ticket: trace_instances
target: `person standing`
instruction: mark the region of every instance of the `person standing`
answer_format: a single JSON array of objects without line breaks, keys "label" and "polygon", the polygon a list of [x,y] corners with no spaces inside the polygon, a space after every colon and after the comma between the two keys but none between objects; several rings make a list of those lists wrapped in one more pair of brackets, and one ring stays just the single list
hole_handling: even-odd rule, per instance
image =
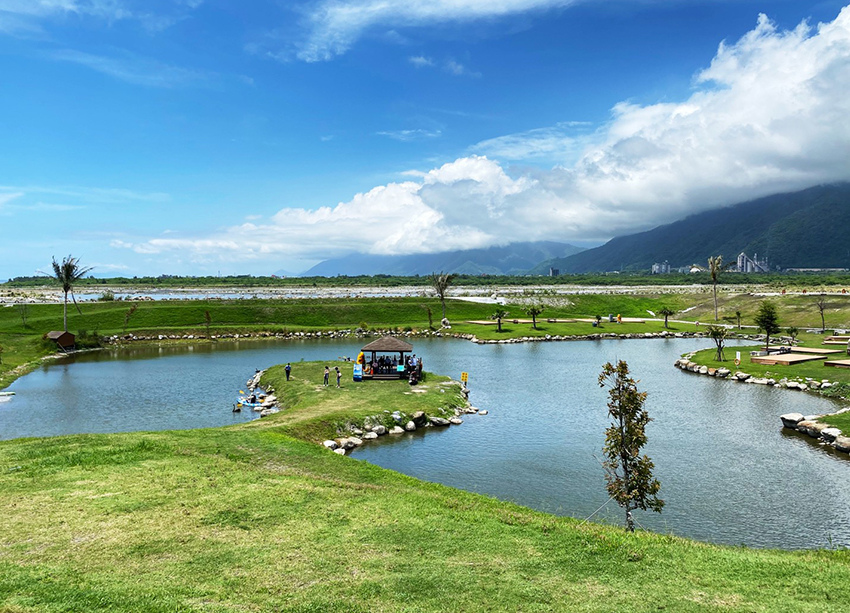
[{"label": "person standing", "polygon": [[285,366],[286,380],[288,381],[290,380],[291,370],[291,364],[287,363]]},{"label": "person standing", "polygon": [[340,367],[335,367],[336,377],[336,384],[337,388],[341,388],[341,372],[339,368]]},{"label": "person standing", "polygon": [[324,369],[323,385],[326,386],[330,385],[329,384],[329,373],[330,375],[329,367],[326,365]]}]

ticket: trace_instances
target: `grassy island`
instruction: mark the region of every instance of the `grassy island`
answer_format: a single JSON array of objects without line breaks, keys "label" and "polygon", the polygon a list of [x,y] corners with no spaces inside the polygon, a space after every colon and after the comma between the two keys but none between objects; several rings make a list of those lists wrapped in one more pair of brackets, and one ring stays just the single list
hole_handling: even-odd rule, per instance
[{"label": "grassy island", "polygon": [[843,611],[850,596],[850,551],[793,552],[717,546],[674,537],[580,522],[415,479],[331,452],[316,443],[346,425],[389,410],[433,412],[460,403],[456,385],[431,373],[416,394],[403,381],[354,383],[346,375],[342,389],[321,386],[321,363],[297,364],[288,383],[277,366],[264,375],[284,407],[280,413],[242,425],[192,431],[70,436],[0,442],[0,612],[58,611],[441,611]]}]

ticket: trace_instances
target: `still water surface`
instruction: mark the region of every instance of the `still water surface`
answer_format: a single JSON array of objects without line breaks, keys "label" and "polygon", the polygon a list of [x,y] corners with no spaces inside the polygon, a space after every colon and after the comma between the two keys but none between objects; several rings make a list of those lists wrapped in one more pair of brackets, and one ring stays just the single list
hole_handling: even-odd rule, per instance
[{"label": "still water surface", "polygon": [[[720,381],[677,371],[671,364],[681,353],[705,346],[706,340],[673,339],[486,345],[455,341],[416,341],[416,352],[425,356],[427,370],[459,377],[460,371],[469,371],[473,405],[490,410],[490,416],[466,416],[464,426],[388,437],[357,450],[353,456],[416,477],[498,497],[546,511],[585,518],[606,502],[601,450],[606,426],[606,391],[595,384],[604,362],[627,359],[641,389],[648,392],[647,409],[654,420],[649,426],[647,453],[653,458],[666,504],[663,514],[637,513],[637,521],[648,529],[722,543],[790,548],[850,546],[850,460],[795,434],[783,432],[778,416],[786,412],[829,412],[840,407],[831,401],[786,390]],[[141,348],[84,355],[46,367],[16,381],[9,389],[18,395],[0,405],[0,439],[84,432],[106,432],[218,426],[254,418],[255,413],[232,414],[230,408],[237,392],[255,369],[287,361],[334,359],[355,354],[362,342],[289,342],[269,341],[172,348]],[[595,516],[596,520],[621,522],[620,510],[612,501]]]}]

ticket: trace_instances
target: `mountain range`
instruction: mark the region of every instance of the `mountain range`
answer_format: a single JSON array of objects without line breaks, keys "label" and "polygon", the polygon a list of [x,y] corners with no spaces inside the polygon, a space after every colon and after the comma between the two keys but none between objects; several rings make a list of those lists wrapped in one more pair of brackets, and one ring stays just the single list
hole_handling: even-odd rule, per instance
[{"label": "mountain range", "polygon": [[564,243],[541,241],[516,243],[505,246],[427,254],[403,255],[380,255],[354,254],[321,262],[305,272],[301,276],[373,275],[380,274],[405,276],[426,275],[436,271],[459,274],[479,275],[483,274],[498,275],[524,274],[531,268],[543,261],[569,256],[581,252],[583,248]]},{"label": "mountain range", "polygon": [[774,195],[695,215],[645,232],[614,238],[601,246],[566,257],[543,262],[531,270],[531,274],[546,274],[550,266],[560,269],[560,273],[649,270],[653,263],[667,261],[674,267],[696,264],[705,265],[709,256],[722,255],[725,262],[734,261],[741,252],[767,260],[771,269],[798,268],[850,268],[850,243],[847,232],[850,227],[850,183],[816,186],[799,192]]}]

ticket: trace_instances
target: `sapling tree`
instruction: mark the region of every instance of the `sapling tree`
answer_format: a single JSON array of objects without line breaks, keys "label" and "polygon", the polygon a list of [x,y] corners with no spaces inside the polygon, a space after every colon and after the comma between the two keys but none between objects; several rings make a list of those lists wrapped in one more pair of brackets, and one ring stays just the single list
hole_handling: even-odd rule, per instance
[{"label": "sapling tree", "polygon": [[498,309],[489,317],[497,322],[497,331],[502,333],[502,329],[501,325],[502,319],[506,318],[510,313],[502,309]]},{"label": "sapling tree", "polygon": [[725,326],[715,325],[709,325],[706,330],[708,335],[714,342],[716,346],[716,350],[715,361],[725,361],[724,353],[723,352],[726,339],[728,335],[728,331]]},{"label": "sapling tree", "polygon": [[22,323],[25,328],[28,327],[29,309],[29,305],[25,303],[18,304],[18,310]]},{"label": "sapling tree", "polygon": [[779,326],[777,313],[775,305],[769,301],[763,301],[760,305],[755,318],[755,322],[758,327],[766,336],[765,352],[768,350],[770,338],[771,334],[777,334],[782,330]]},{"label": "sapling tree", "polygon": [[795,326],[791,326],[786,329],[787,334],[791,337],[793,343],[795,340],[796,342],[796,338],[799,333],[799,329]]},{"label": "sapling tree", "polygon": [[741,320],[742,314],[740,310],[736,310],[735,312],[735,316],[737,321],[737,327],[740,331],[741,327]]},{"label": "sapling tree", "polygon": [[536,322],[536,317],[543,313],[545,309],[543,303],[538,302],[528,306],[525,310],[526,314],[532,317],[533,327],[535,329],[537,329]]},{"label": "sapling tree", "polygon": [[433,322],[433,315],[432,310],[430,306],[426,304],[422,304],[421,307],[427,311],[427,313],[429,324],[429,329],[432,330],[434,329]]},{"label": "sapling tree", "polygon": [[126,331],[129,324],[130,320],[137,310],[138,308],[138,304],[134,302],[125,314],[124,321],[124,326],[123,331],[125,335]]},{"label": "sapling tree", "polygon": [[817,298],[816,305],[819,311],[822,321],[822,332],[826,331],[825,330],[825,318],[824,313],[827,306],[826,295],[825,293],[821,293]]},{"label": "sapling tree", "polygon": [[211,316],[208,310],[205,310],[204,314],[204,318],[206,333],[206,338],[210,340],[210,334]]},{"label": "sapling tree", "polygon": [[626,511],[626,529],[634,532],[633,510],[640,509],[661,512],[665,502],[658,497],[660,483],[652,474],[654,464],[647,455],[639,455],[647,442],[645,430],[647,424],[651,421],[644,407],[647,394],[637,390],[637,381],[630,377],[627,362],[620,360],[616,366],[606,362],[598,379],[600,387],[609,386],[608,416],[613,420],[611,426],[605,430],[604,460],[603,464],[606,474],[607,492]]}]

